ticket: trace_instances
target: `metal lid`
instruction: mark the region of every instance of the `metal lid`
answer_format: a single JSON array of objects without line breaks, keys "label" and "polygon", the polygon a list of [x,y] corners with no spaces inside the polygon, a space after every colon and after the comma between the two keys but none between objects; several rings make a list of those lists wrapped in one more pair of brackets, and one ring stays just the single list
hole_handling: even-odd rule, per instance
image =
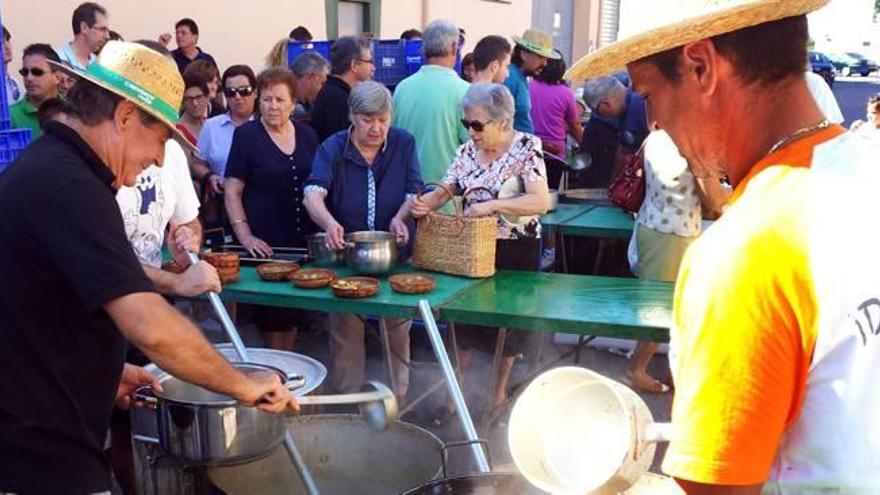
[{"label": "metal lid", "polygon": [[[304,377],[304,385],[291,393],[296,396],[306,395],[317,389],[327,377],[327,368],[317,360],[307,356],[291,352],[271,349],[257,348],[248,348],[250,362],[278,368],[289,377],[293,375],[300,375]],[[218,352],[231,362],[237,362],[238,358],[231,344],[215,345]],[[160,378],[169,375],[152,363],[145,367],[146,370]]]}]

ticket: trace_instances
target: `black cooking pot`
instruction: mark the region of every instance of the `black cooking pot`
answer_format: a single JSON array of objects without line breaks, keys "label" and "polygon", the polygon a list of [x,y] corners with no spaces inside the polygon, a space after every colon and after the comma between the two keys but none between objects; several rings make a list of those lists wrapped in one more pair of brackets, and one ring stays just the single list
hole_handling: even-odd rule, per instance
[{"label": "black cooking pot", "polygon": [[419,487],[406,491],[401,495],[521,495],[529,489],[530,485],[524,477],[518,474],[487,473],[481,474],[446,478],[432,481]]}]

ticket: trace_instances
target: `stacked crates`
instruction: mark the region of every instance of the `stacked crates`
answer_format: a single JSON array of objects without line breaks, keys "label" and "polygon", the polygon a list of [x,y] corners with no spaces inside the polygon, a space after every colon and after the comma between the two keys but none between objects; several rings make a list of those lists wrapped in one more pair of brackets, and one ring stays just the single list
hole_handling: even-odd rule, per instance
[{"label": "stacked crates", "polygon": [[[422,64],[421,40],[408,41],[397,39],[390,40],[373,40],[373,59],[375,66],[374,80],[388,86],[394,86],[402,80],[417,71]],[[303,42],[291,41],[288,46],[288,64],[292,65],[293,61],[301,54],[308,51],[314,51],[322,55],[325,59],[329,60],[329,54],[332,41],[315,41]]]},{"label": "stacked crates", "polygon": [[[4,66],[0,63],[0,81],[2,81],[2,87],[0,87],[0,174],[10,165],[20,153],[29,144],[31,137],[31,133],[30,129],[10,129],[10,123],[9,104],[6,86],[6,75]],[[0,52],[2,52],[3,37],[0,35]]]}]

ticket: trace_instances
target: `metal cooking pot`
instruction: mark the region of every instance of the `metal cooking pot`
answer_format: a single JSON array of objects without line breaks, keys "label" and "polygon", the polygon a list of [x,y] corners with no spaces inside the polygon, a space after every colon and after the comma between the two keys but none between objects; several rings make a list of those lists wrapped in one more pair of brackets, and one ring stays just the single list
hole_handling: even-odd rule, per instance
[{"label": "metal cooking pot", "polygon": [[389,232],[379,231],[361,231],[345,234],[346,247],[345,256],[347,266],[358,273],[378,275],[388,273],[397,261],[398,238]]},{"label": "metal cooking pot", "polygon": [[327,236],[326,233],[321,232],[310,235],[306,237],[309,258],[312,263],[318,266],[338,266],[343,264],[344,260],[344,251],[335,251],[328,247],[326,240]]},{"label": "metal cooking pot", "polygon": [[[442,442],[430,432],[408,423],[397,421],[387,430],[378,432],[367,426],[358,415],[324,415],[292,416],[287,418],[288,430],[295,437],[309,468],[322,495],[385,495],[399,493],[413,486],[419,486],[438,476],[441,471],[440,453],[443,446]],[[287,455],[279,447],[269,456],[247,464],[209,468],[207,473],[212,482],[229,495],[294,495],[303,493],[297,474],[290,466]]]},{"label": "metal cooking pot", "polygon": [[[155,393],[147,387],[139,389],[134,395],[135,399],[156,405],[159,444],[167,453],[191,463],[203,465],[221,465],[241,463],[265,456],[283,441],[285,430],[284,416],[263,411],[256,407],[243,405],[231,397],[210,391],[167,374],[158,378],[164,392]],[[252,363],[231,363],[242,372],[270,371],[278,374],[282,381],[287,380],[285,373],[274,367]]]}]

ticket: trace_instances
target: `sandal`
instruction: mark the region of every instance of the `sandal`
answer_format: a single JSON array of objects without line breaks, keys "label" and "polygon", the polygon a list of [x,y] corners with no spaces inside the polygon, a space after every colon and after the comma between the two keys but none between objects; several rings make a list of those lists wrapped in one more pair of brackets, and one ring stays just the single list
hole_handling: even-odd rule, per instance
[{"label": "sandal", "polygon": [[645,374],[647,380],[635,379],[631,376],[628,376],[626,381],[628,386],[636,391],[651,394],[664,394],[670,392],[671,387],[668,385]]}]

